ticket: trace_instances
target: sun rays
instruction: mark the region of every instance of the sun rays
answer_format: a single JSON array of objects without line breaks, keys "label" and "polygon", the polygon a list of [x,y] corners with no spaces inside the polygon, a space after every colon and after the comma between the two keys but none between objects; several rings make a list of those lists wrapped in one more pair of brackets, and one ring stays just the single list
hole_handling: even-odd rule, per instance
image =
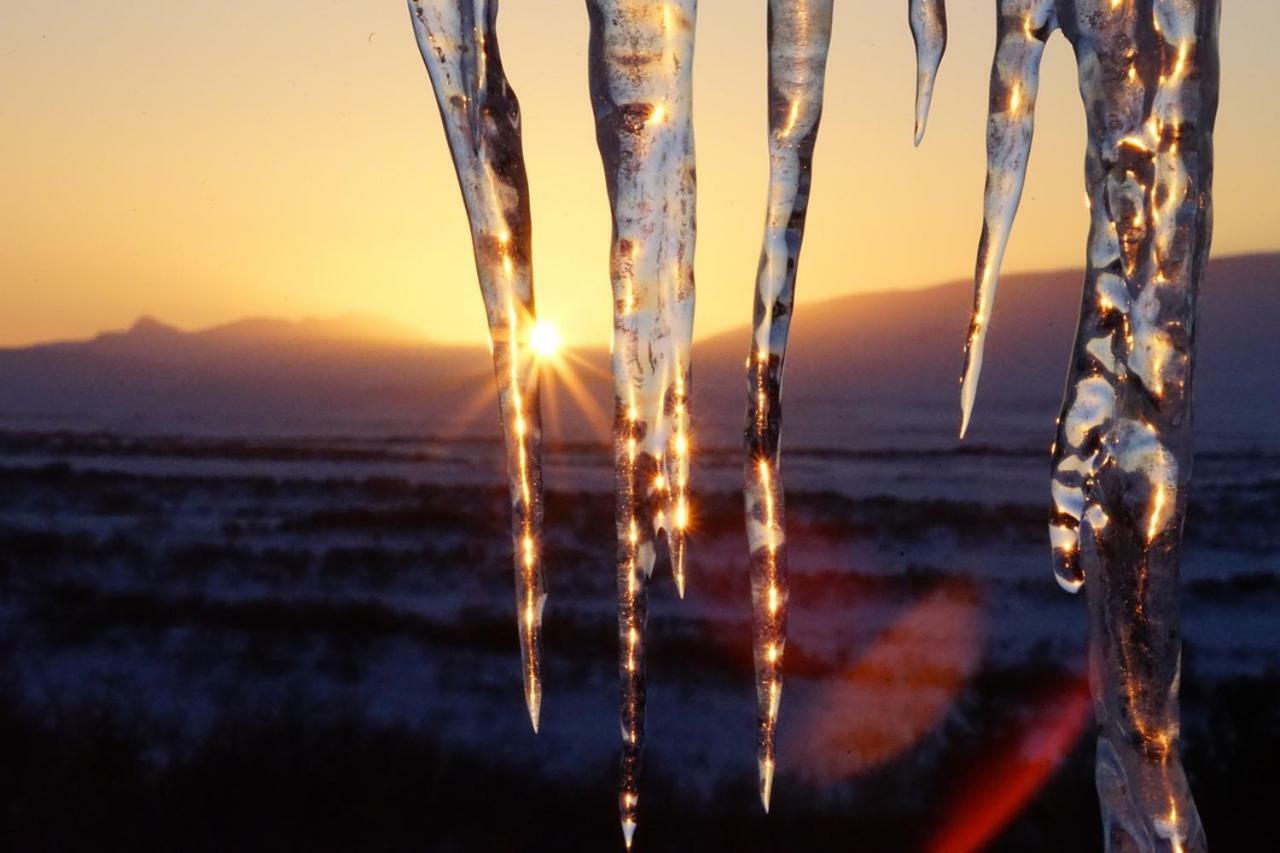
[{"label": "sun rays", "polygon": [[[537,370],[541,380],[543,401],[547,420],[546,443],[551,450],[561,443],[588,441],[604,446],[610,442],[611,422],[599,400],[606,396],[610,377],[603,365],[607,363],[607,354],[593,350],[576,350],[564,339],[556,322],[540,318],[529,331],[527,345],[536,354]],[[488,374],[477,373],[460,379],[458,384],[472,390],[458,407],[445,433],[448,437],[471,435],[491,409],[495,399],[495,390]]]}]

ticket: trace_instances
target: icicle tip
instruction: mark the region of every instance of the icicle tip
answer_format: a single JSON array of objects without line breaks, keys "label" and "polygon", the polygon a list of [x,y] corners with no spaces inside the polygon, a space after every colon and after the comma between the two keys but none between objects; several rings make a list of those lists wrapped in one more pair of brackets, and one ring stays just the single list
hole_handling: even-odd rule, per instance
[{"label": "icicle tip", "polygon": [[948,37],[945,4],[944,0],[911,0],[908,4],[909,21],[916,50],[917,78],[915,108],[914,144],[918,147],[924,139],[934,88],[941,62],[946,50]]},{"label": "icicle tip", "polygon": [[766,757],[759,762],[760,797],[763,809],[766,814],[770,813],[774,771],[774,762]]},{"label": "icicle tip", "polygon": [[915,111],[914,136],[914,146],[919,147],[925,137],[928,123],[937,67],[927,70],[922,65],[918,77]]},{"label": "icicle tip", "polygon": [[1055,572],[1055,579],[1060,587],[1068,593],[1075,595],[1082,589],[1084,582],[1083,578],[1078,580],[1065,577],[1062,574]]},{"label": "icicle tip", "polygon": [[966,380],[962,386],[961,397],[961,415],[958,438],[963,441],[966,437],[970,423],[976,394],[976,388],[973,383]]},{"label": "icicle tip", "polygon": [[535,735],[539,733],[540,725],[540,707],[541,703],[540,692],[535,687],[526,692],[526,702],[532,728]]},{"label": "icicle tip", "polygon": [[[960,381],[961,420],[958,437],[962,440],[966,437],[975,405],[983,362],[985,339],[985,324],[981,318],[981,313],[976,311],[974,317],[964,356],[964,365]],[[990,312],[988,307],[985,312],[988,317]]]}]

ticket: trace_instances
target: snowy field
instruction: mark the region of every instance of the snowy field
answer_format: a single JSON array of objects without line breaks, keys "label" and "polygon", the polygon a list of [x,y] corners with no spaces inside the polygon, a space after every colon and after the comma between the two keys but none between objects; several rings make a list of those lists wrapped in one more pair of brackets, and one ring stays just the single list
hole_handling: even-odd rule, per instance
[{"label": "snowy field", "polygon": [[[1,784],[23,792],[0,824],[25,849],[96,849],[97,826],[133,833],[134,849],[609,849],[619,843],[611,791],[618,736],[610,480],[605,449],[589,442],[553,448],[547,459],[547,672],[542,734],[532,736],[522,705],[500,448],[487,441],[429,441],[381,436],[188,438],[13,430],[0,433],[0,702]],[[792,573],[791,621],[774,815],[762,818],[755,797],[748,581],[736,452],[711,449],[700,454],[689,597],[678,602],[664,562],[658,568],[650,614],[649,746],[638,836],[647,849],[960,850],[985,841],[1004,849],[1097,849],[1084,673],[1085,602],[1060,591],[1051,577],[1044,528],[1048,464],[1044,451],[904,440],[842,449],[789,448],[786,456]],[[1187,534],[1184,609],[1187,759],[1210,839],[1226,850],[1260,849],[1264,799],[1240,771],[1280,747],[1280,454],[1224,441],[1202,451]],[[78,786],[110,789],[85,817],[54,821]]]}]

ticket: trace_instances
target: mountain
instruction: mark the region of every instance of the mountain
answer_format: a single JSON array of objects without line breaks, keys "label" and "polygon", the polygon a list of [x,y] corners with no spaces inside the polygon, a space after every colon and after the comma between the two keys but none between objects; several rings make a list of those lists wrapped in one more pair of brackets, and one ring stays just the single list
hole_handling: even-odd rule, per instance
[{"label": "mountain", "polygon": [[212,433],[323,432],[346,429],[377,429],[379,423],[431,422],[432,410],[441,402],[491,378],[492,370],[485,348],[435,346],[414,331],[389,321],[355,316],[297,321],[249,319],[189,333],[144,317],[126,331],[103,333],[88,341],[55,343],[0,351],[0,418],[10,424],[63,428]]},{"label": "mountain", "polygon": [[[145,317],[126,331],[105,333],[87,341],[0,350],[0,423],[14,426],[208,433],[329,433],[350,430],[379,433],[496,435],[490,359],[485,347],[435,345],[402,326],[372,317],[295,321],[254,319],[189,333]],[[785,399],[788,443],[849,447],[952,441],[958,418],[958,369],[971,299],[969,281],[958,281],[927,289],[855,295],[797,307],[788,359]],[[1280,418],[1280,388],[1270,368],[1279,363],[1280,254],[1259,254],[1212,261],[1202,298],[1196,416],[1200,433],[1239,443],[1267,440]],[[1002,282],[989,342],[971,443],[1049,443],[1058,409],[1079,306],[1082,272],[1060,271],[1008,276]],[[701,443],[714,446],[736,444],[747,389],[742,366],[750,335],[746,327],[695,344],[695,400]],[[552,435],[569,438],[597,435],[559,382],[550,390],[547,408]],[[596,350],[576,353],[596,370],[578,371],[591,397],[608,412],[607,352]]]},{"label": "mountain", "polygon": [[322,343],[345,345],[362,342],[378,345],[411,345],[427,343],[422,335],[408,327],[380,317],[355,314],[326,318],[310,318],[294,321],[271,318],[248,318],[192,332],[185,332],[149,316],[140,317],[128,330],[103,332],[88,342],[67,342],[38,345],[31,348],[41,350],[77,348],[87,346],[103,351],[162,352],[167,346],[173,349],[166,355],[180,355],[184,352],[209,351],[240,346],[278,348],[294,344],[309,348]]},{"label": "mountain", "polygon": [[[949,433],[958,428],[961,354],[972,302],[972,283],[967,280],[916,291],[853,295],[797,308],[789,347],[784,402],[791,441],[825,443],[832,432],[847,435],[861,426],[890,430],[936,423]],[[1228,257],[1211,262],[1201,297],[1196,386],[1196,429],[1217,438],[1267,436],[1280,421],[1280,385],[1268,365],[1280,364],[1280,253]],[[1061,402],[1081,299],[1083,273],[1079,269],[1005,276],[1001,281],[987,347],[970,443],[1006,443],[1006,431],[1031,434],[1048,446]],[[694,354],[699,392],[731,386],[738,410],[746,393],[741,366],[749,339],[745,330],[701,341]],[[718,409],[723,401],[703,401]]]}]

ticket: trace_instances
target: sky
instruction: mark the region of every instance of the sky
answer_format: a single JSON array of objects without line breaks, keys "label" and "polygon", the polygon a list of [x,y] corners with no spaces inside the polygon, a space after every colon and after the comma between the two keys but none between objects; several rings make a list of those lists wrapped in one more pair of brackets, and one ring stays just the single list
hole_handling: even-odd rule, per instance
[{"label": "sky", "polygon": [[[150,0],[95,5],[5,0],[0,20],[0,181],[0,346],[93,335],[148,314],[189,329],[255,316],[297,318],[355,313],[385,316],[442,342],[483,342],[486,332],[463,208],[435,105],[403,3],[338,0],[231,0],[202,4]],[[994,40],[993,0],[950,0],[951,38],[924,145],[912,149],[913,49],[902,0],[842,1],[838,5],[797,309],[846,293],[920,287],[971,276],[980,224],[987,77]],[[610,333],[609,216],[587,92],[587,20],[582,0],[504,0],[498,24],[504,60],[523,107],[533,212],[535,277],[540,316],[555,322],[572,345],[604,345]],[[700,0],[695,69],[695,114],[699,184],[697,336],[701,337],[748,324],[762,232],[767,179],[765,2]],[[1269,205],[1280,185],[1275,89],[1280,83],[1280,5],[1271,0],[1228,0],[1222,22],[1222,96],[1217,139],[1215,254],[1280,249],[1280,227]],[[1082,179],[1084,124],[1069,45],[1058,34],[1046,54],[1028,187],[1005,267],[1009,272],[1080,266],[1087,228]]]}]

